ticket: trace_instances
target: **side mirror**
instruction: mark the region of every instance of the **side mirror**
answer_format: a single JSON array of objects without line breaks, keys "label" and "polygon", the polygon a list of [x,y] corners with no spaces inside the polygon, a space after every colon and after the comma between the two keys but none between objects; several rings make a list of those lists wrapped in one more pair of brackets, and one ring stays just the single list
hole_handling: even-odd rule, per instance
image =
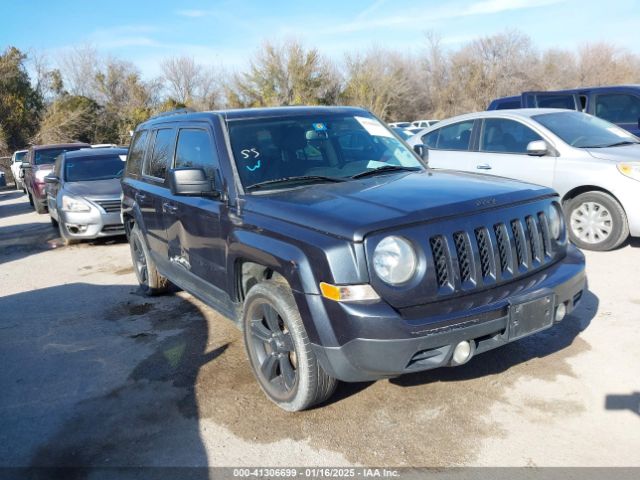
[{"label": "side mirror", "polygon": [[415,151],[428,165],[429,155],[429,150],[427,146],[428,145],[421,144],[417,144],[413,146],[414,153]]},{"label": "side mirror", "polygon": [[189,196],[218,197],[220,193],[215,190],[214,181],[208,178],[203,169],[197,168],[179,168],[169,170],[169,186],[170,190],[173,195]]},{"label": "side mirror", "polygon": [[549,153],[549,148],[547,144],[544,140],[531,141],[527,146],[527,154],[533,156],[543,156]]},{"label": "side mirror", "polygon": [[55,184],[59,182],[59,177],[53,174],[50,174],[44,177],[44,179],[45,183],[50,184]]},{"label": "side mirror", "polygon": [[24,169],[31,169],[31,164],[27,162],[22,162],[21,164],[21,168]]}]

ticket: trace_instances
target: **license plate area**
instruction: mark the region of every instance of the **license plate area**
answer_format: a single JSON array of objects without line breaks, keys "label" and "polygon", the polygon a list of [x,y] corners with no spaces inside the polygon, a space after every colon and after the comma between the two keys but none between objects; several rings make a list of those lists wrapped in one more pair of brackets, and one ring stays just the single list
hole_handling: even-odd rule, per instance
[{"label": "license plate area", "polygon": [[554,308],[554,294],[549,294],[542,297],[520,303],[514,303],[510,305],[509,312],[509,340],[516,340],[549,327],[553,324]]}]

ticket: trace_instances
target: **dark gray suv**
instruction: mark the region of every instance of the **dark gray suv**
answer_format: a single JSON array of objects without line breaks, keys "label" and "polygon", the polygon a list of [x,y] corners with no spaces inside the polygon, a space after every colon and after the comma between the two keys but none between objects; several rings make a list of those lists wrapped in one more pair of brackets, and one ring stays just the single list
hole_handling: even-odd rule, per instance
[{"label": "dark gray suv", "polygon": [[429,170],[425,161],[368,111],[356,108],[328,107],[289,107],[165,115],[149,120],[136,128],[123,181],[122,214],[139,283],[148,294],[164,292],[171,281],[233,320],[243,331],[250,365],[267,396],[285,410],[301,410],[328,399],[338,382],[374,380],[438,367],[464,364],[476,355],[547,328],[564,319],[581,299],[586,280],[583,254],[569,244],[557,194],[551,189],[516,181],[464,173]]}]

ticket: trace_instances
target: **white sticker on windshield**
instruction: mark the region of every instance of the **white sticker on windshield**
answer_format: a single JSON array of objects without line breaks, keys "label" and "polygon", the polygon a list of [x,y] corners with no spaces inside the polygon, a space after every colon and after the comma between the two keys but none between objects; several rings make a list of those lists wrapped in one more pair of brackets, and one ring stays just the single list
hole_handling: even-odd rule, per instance
[{"label": "white sticker on windshield", "polygon": [[370,135],[377,136],[393,138],[393,136],[381,123],[374,119],[359,116],[355,116],[355,118]]},{"label": "white sticker on windshield", "polygon": [[126,162],[127,156],[128,155],[121,154],[123,155],[119,155],[119,158],[124,162]]},{"label": "white sticker on windshield", "polygon": [[612,133],[622,138],[628,138],[628,132],[625,130],[615,127],[608,127],[607,130]]}]

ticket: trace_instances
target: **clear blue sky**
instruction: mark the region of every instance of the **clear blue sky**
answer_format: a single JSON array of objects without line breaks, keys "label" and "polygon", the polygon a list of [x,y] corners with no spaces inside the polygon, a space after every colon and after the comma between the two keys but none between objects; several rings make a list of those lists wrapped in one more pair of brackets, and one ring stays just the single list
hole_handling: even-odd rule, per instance
[{"label": "clear blue sky", "polygon": [[640,0],[364,0],[245,0],[174,0],[138,1],[22,0],[18,1],[0,0],[0,50],[11,44],[25,50],[46,51],[53,61],[60,52],[74,45],[91,44],[100,51],[134,62],[147,78],[159,74],[158,62],[168,55],[189,54],[202,63],[238,68],[244,65],[263,39],[297,38],[337,60],[346,52],[363,49],[373,44],[415,52],[424,45],[424,32],[430,30],[439,34],[444,44],[453,47],[479,36],[493,34],[509,28],[516,28],[531,36],[536,46],[571,48],[588,41],[611,41],[636,51],[640,41]]}]

